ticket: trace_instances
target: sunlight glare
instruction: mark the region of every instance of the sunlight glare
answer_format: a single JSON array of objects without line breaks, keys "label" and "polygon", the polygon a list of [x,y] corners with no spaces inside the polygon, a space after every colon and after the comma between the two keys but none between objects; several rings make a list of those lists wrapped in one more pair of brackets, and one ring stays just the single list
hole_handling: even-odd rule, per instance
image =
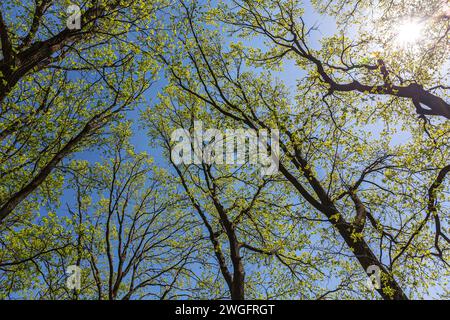
[{"label": "sunlight glare", "polygon": [[406,45],[416,44],[421,37],[423,32],[424,27],[423,23],[421,23],[417,21],[414,21],[410,20],[412,21],[407,21],[403,23],[398,27],[397,38],[398,43],[405,46]]}]

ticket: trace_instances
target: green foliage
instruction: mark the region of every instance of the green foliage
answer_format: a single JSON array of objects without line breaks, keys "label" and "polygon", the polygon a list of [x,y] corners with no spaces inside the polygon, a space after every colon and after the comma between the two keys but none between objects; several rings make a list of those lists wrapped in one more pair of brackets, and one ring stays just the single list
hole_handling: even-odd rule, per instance
[{"label": "green foliage", "polygon": [[[448,298],[450,232],[449,209],[450,138],[449,71],[449,7],[442,1],[374,1],[314,0],[307,4],[294,0],[174,1],[88,1],[82,5],[82,31],[65,31],[67,1],[4,1],[0,4],[0,36],[3,57],[0,61],[0,298],[81,299],[170,299],[185,298],[218,299],[228,298],[273,299],[365,299]],[[280,172],[261,178],[257,166],[249,164],[173,164],[171,133],[180,127],[192,131],[196,120],[202,120],[205,129],[278,129],[280,133]],[[411,21],[427,25],[415,41],[405,44],[398,40],[402,25]],[[70,264],[82,267],[82,290],[68,290],[65,271]],[[380,288],[375,291],[367,287],[367,269],[373,265],[380,270]],[[137,151],[132,142],[146,134],[156,159]],[[163,84],[149,106],[143,95],[163,71]],[[330,20],[336,27],[325,32],[310,23],[315,16]],[[140,107],[140,126],[128,120],[126,111]]]}]

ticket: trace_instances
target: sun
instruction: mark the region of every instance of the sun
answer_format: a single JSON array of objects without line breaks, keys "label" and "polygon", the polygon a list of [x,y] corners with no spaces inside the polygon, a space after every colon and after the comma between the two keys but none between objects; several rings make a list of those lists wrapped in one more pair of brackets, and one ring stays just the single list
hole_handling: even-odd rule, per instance
[{"label": "sun", "polygon": [[418,21],[409,20],[402,23],[398,26],[396,39],[399,44],[405,46],[412,45],[418,42],[422,38],[424,29],[424,24]]}]

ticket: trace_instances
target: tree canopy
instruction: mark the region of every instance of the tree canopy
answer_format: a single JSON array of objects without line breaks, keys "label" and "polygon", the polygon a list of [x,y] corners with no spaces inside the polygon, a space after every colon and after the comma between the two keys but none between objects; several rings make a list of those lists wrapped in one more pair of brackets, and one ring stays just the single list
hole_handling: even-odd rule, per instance
[{"label": "tree canopy", "polygon": [[[0,3],[0,142],[0,298],[61,299],[403,299],[449,298],[450,258],[450,60],[450,5],[445,1],[343,0],[87,1],[79,2],[81,28],[68,28],[70,1],[6,1]],[[279,169],[270,175],[257,160],[262,149],[270,152]],[[68,265],[81,269],[81,287],[72,290],[66,285]],[[191,156],[180,154],[188,162],[178,163],[173,156],[180,144],[195,151]],[[276,138],[277,153],[274,140],[263,139],[239,156],[239,149],[265,133]],[[225,138],[232,132],[236,136],[231,148]],[[183,140],[173,140],[176,132],[183,132]]]}]

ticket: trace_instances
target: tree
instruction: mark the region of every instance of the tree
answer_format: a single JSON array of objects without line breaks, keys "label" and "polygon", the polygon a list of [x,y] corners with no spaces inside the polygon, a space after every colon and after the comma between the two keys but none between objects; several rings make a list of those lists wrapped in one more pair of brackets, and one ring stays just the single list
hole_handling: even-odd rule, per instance
[{"label": "tree", "polygon": [[[338,0],[235,0],[202,2],[194,1],[86,1],[80,4],[81,29],[70,24],[78,9],[65,1],[5,1],[0,6],[0,298],[69,299],[371,299],[448,298],[450,274],[450,160],[449,54],[450,8],[444,1]],[[66,285],[68,266],[81,268],[81,289],[74,290]],[[268,172],[261,150],[277,169]],[[158,93],[148,90],[161,75]],[[155,153],[154,161],[139,148]],[[146,130],[150,146],[143,145]],[[256,139],[269,133],[273,139]],[[314,25],[316,17],[326,22]]]},{"label": "tree", "polygon": [[[81,7],[81,29],[70,29],[66,26],[68,1],[40,1],[5,1],[0,6],[1,53],[0,68],[0,112],[2,119],[0,126],[1,153],[0,158],[1,173],[0,196],[0,222],[10,215],[14,209],[32,194],[36,197],[43,183],[53,184],[50,189],[57,189],[62,175],[52,175],[60,162],[76,152],[96,143],[105,127],[139,102],[143,93],[149,88],[157,71],[157,65],[152,57],[158,49],[152,45],[152,39],[164,35],[160,32],[153,36],[160,25],[155,16],[165,7],[165,2],[129,1],[85,1]],[[141,46],[135,44],[136,39],[140,40]]]},{"label": "tree", "polygon": [[[0,229],[1,248],[0,261],[0,299],[13,299],[19,297],[26,299],[40,298],[49,299],[56,299],[60,296],[56,293],[66,290],[65,283],[65,257],[74,248],[71,234],[67,230],[71,227],[64,220],[59,218],[55,212],[49,212],[45,217],[37,218],[31,215],[27,215],[28,223],[14,227],[3,224]],[[55,270],[62,271],[55,274]]]},{"label": "tree", "polygon": [[[216,271],[223,280],[213,283],[203,276],[202,285],[207,287],[206,297],[229,298],[236,300],[261,298],[270,299],[291,299],[295,298],[310,299],[324,298],[332,293],[344,296],[353,294],[349,283],[354,275],[346,272],[332,263],[334,255],[326,250],[326,243],[314,240],[314,233],[321,229],[319,217],[303,211],[303,205],[297,203],[297,194],[289,192],[289,184],[283,181],[280,174],[261,176],[261,166],[252,164],[252,145],[245,150],[246,155],[237,165],[229,164],[222,159],[219,164],[210,160],[222,157],[240,158],[235,149],[238,144],[246,142],[241,140],[236,141],[237,134],[230,136],[228,129],[233,128],[234,123],[217,116],[206,104],[173,86],[167,86],[157,105],[150,108],[143,114],[143,122],[149,130],[150,137],[163,149],[165,157],[172,167],[173,182],[183,195],[178,202],[185,204],[185,210],[192,213],[200,223],[200,233],[205,247],[202,251],[211,253],[211,257],[204,259],[209,268],[203,268],[207,274]],[[173,158],[177,143],[171,134],[177,130],[183,130],[193,136],[186,142],[194,150],[195,142],[204,146],[199,161],[193,161],[195,152],[187,162],[180,164]],[[205,138],[210,141],[197,141],[195,122],[199,119],[223,135]],[[323,280],[339,275],[342,281],[332,290],[322,286]],[[229,151],[230,138],[233,148]],[[314,249],[320,246],[324,251]]]},{"label": "tree", "polygon": [[[14,262],[0,257],[0,266],[4,272],[2,296],[8,297],[12,294],[47,299],[97,299],[168,298],[181,293],[188,288],[182,283],[190,277],[188,269],[194,261],[195,244],[189,241],[183,241],[183,235],[188,233],[191,223],[170,197],[166,174],[152,164],[152,159],[144,153],[135,153],[128,141],[131,131],[126,123],[115,128],[108,147],[104,149],[103,160],[91,165],[85,161],[76,161],[67,168],[72,177],[68,182],[74,196],[65,206],[41,220],[45,225],[37,223],[26,229],[5,232],[3,237],[5,249],[2,255],[14,257]],[[66,270],[69,265],[79,266],[82,270],[81,289],[71,291],[66,285]],[[55,247],[60,243],[68,242],[64,247]],[[26,249],[39,252],[38,254],[28,253]],[[19,261],[17,255],[27,257]]]},{"label": "tree", "polygon": [[[279,128],[282,154],[280,158],[280,171],[302,199],[305,207],[320,212],[331,225],[363,270],[373,266],[381,272],[381,286],[377,290],[383,299],[401,299],[426,293],[437,272],[445,280],[448,276],[448,242],[445,197],[440,203],[440,213],[434,209],[437,188],[442,188],[448,168],[448,121],[443,120],[447,111],[443,99],[424,89],[425,83],[418,84],[425,76],[406,81],[398,77],[399,85],[392,84],[396,73],[387,67],[387,59],[381,60],[376,55],[367,57],[371,43],[347,38],[341,35],[323,39],[323,48],[313,49],[308,43],[313,29],[308,29],[302,18],[303,11],[297,1],[232,1],[231,5],[221,4],[204,11],[193,4],[182,2],[185,11],[180,23],[187,31],[178,37],[185,45],[180,55],[163,56],[162,60],[168,65],[172,84],[211,107],[215,116],[226,117],[253,129]],[[299,75],[295,96],[290,93],[286,85],[274,79],[270,74],[290,59],[305,73]],[[237,37],[266,41],[262,47],[247,47],[241,42],[224,43],[219,34],[219,29],[202,27],[207,23],[216,24]],[[443,115],[443,119],[436,119],[437,125],[418,122],[410,112],[404,112],[404,105],[412,101],[425,105],[432,111],[418,110],[421,115]],[[407,142],[395,141],[395,130],[411,136]],[[370,124],[380,125],[376,135],[371,135]],[[426,83],[440,82],[440,73]],[[252,73],[247,66],[264,68]],[[381,95],[391,99],[375,100]],[[431,283],[418,282],[419,277]]]}]

